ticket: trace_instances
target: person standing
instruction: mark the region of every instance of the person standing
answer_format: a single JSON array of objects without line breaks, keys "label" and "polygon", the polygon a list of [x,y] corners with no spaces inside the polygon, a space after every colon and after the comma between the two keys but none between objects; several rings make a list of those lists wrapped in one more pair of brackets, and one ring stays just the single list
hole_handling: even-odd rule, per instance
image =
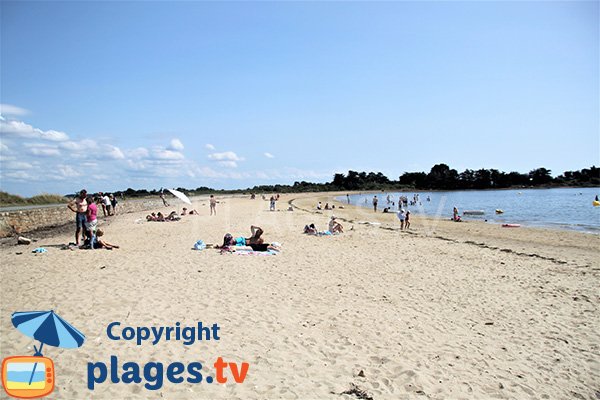
[{"label": "person standing", "polygon": [[400,221],[400,229],[403,230],[404,230],[406,217],[405,211],[404,209],[400,209],[400,211],[398,211],[397,215]]},{"label": "person standing", "polygon": [[88,206],[86,198],[88,192],[84,189],[82,189],[77,197],[68,203],[67,207],[72,211],[76,213],[76,217],[75,222],[76,222],[75,243],[76,247],[80,245],[80,234],[83,233],[83,236],[86,236],[85,229],[85,225],[87,218],[87,214],[86,216]]},{"label": "person standing", "polygon": [[104,201],[104,196],[103,192],[98,192],[97,199],[99,199],[99,204],[101,205],[103,212],[104,217],[108,216],[107,215],[106,203]]},{"label": "person standing", "polygon": [[347,199],[347,203],[350,204],[350,199],[349,194],[346,195]]},{"label": "person standing", "polygon": [[93,250],[94,246],[93,245],[96,234],[97,224],[97,206],[94,202],[92,196],[87,196],[86,200],[88,205],[87,207],[85,229],[86,227],[87,237],[90,238],[91,247]]},{"label": "person standing", "polygon": [[411,214],[409,210],[406,210],[405,217],[405,228],[408,230],[410,227],[410,214]]},{"label": "person standing", "polygon": [[374,212],[377,212],[378,199],[376,195],[373,197],[372,204],[373,202]]},{"label": "person standing", "polygon": [[215,195],[210,195],[209,203],[210,205],[210,215],[212,216],[214,212],[215,217],[216,215],[216,206],[217,202],[214,196]]},{"label": "person standing", "polygon": [[110,216],[112,215],[111,210],[112,206],[111,205],[110,196],[109,198],[108,194],[104,194],[104,195],[102,198],[103,206],[104,208],[105,206],[107,215]]},{"label": "person standing", "polygon": [[275,203],[276,201],[274,196],[271,196],[270,201],[270,211],[275,211]]},{"label": "person standing", "polygon": [[117,196],[111,194],[110,197],[110,204],[112,207],[112,212],[114,216],[117,212],[117,205],[118,201],[117,200]]}]

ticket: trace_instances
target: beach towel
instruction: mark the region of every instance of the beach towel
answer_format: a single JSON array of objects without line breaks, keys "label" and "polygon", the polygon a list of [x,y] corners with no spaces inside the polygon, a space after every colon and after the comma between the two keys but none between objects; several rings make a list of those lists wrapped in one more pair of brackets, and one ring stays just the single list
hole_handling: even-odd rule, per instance
[{"label": "beach towel", "polygon": [[257,251],[245,249],[237,249],[231,253],[238,255],[260,256],[266,256],[277,255],[278,253],[277,251],[273,250],[261,251]]},{"label": "beach towel", "polygon": [[32,253],[46,253],[47,251],[48,250],[42,247],[38,247],[40,248],[37,248],[33,250],[32,249]]}]

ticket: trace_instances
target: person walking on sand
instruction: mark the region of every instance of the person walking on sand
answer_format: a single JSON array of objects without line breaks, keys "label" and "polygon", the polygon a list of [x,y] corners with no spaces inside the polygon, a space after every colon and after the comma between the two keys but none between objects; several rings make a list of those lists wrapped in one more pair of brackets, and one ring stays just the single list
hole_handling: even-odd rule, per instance
[{"label": "person walking on sand", "polygon": [[68,203],[67,207],[72,211],[76,213],[76,220],[75,245],[79,247],[80,241],[80,235],[83,231],[83,236],[86,236],[85,229],[85,225],[87,218],[87,214],[86,216],[88,206],[86,198],[88,192],[84,189],[82,189],[77,197]]},{"label": "person walking on sand", "polygon": [[410,214],[411,214],[409,210],[406,210],[405,217],[405,229],[409,230],[408,229],[410,228]]},{"label": "person walking on sand", "polygon": [[216,207],[217,201],[214,196],[215,195],[210,195],[209,203],[210,205],[210,215],[212,216],[214,212],[215,217],[216,215]]},{"label": "person walking on sand", "polygon": [[276,200],[274,196],[271,196],[270,201],[270,211],[275,211],[275,204]]},{"label": "person walking on sand", "polygon": [[167,207],[169,206],[169,204],[166,200],[162,189],[161,188],[160,194],[160,198],[162,201],[164,206]]},{"label": "person walking on sand", "polygon": [[378,199],[376,195],[373,198],[372,202],[373,204],[374,212],[377,212]]}]

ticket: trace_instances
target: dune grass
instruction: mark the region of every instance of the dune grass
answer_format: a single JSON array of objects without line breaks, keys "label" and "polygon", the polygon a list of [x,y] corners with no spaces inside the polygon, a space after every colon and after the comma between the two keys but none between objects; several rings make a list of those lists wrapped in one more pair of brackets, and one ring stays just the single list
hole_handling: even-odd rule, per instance
[{"label": "dune grass", "polygon": [[66,203],[69,199],[61,195],[53,194],[42,194],[27,198],[17,195],[10,194],[4,191],[0,191],[0,207],[15,206],[41,205],[61,203]]}]

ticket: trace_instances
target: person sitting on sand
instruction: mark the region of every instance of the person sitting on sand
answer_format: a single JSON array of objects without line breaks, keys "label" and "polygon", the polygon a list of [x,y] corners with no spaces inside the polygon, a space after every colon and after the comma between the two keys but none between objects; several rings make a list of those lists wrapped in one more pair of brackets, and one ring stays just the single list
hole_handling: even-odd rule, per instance
[{"label": "person sitting on sand", "polygon": [[326,203],[324,209],[326,210],[330,210],[330,208],[329,203]]},{"label": "person sitting on sand", "polygon": [[182,212],[181,214],[182,216],[187,215],[198,215],[200,214],[196,211],[198,210],[193,209],[188,212],[186,207],[184,207]]},{"label": "person sitting on sand", "polygon": [[[94,238],[94,242],[93,247],[95,249],[99,249],[104,248],[108,250],[112,250],[114,248],[119,248],[119,246],[114,244],[111,244],[100,238],[103,236],[104,232],[100,229],[98,229]],[[83,249],[88,249],[92,248],[90,245],[91,241],[90,238],[87,238],[84,243],[80,248]]]},{"label": "person sitting on sand", "polygon": [[317,210],[321,210],[322,209],[322,205],[320,204],[323,204],[319,201],[317,204],[316,208]]},{"label": "person sitting on sand", "polygon": [[160,212],[158,212],[156,216],[156,217],[155,221],[160,222],[164,222],[165,220],[165,219],[164,215]]},{"label": "person sitting on sand", "polygon": [[339,233],[343,233],[343,226],[339,223],[336,221],[336,217],[332,215],[329,224],[329,230],[332,234]]},{"label": "person sitting on sand", "polygon": [[314,223],[309,224],[311,225],[305,225],[303,233],[311,235],[317,235],[318,233],[318,231]]},{"label": "person sitting on sand", "polygon": [[456,222],[461,222],[461,217],[457,214],[459,214],[457,207],[454,207],[453,210],[453,221]]}]

